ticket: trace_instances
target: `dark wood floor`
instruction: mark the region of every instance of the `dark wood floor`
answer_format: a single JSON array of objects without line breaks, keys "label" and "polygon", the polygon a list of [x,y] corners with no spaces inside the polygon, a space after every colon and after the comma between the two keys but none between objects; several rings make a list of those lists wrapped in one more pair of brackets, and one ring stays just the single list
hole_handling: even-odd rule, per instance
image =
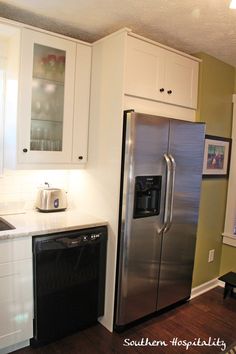
[{"label": "dark wood floor", "polygon": [[[223,300],[223,288],[216,288],[178,307],[149,320],[132,328],[120,334],[108,332],[104,327],[99,324],[46,346],[35,349],[29,347],[13,352],[19,354],[113,354],[162,353],[166,354],[170,353],[177,354],[187,353],[196,354],[213,354],[222,353],[223,346],[191,346],[187,351],[185,346],[179,346],[173,345],[169,342],[175,338],[179,341],[192,341],[200,339],[202,341],[215,341],[225,342],[227,346],[236,341],[236,298],[230,298]],[[124,339],[139,341],[143,339],[141,338],[165,342],[166,346],[162,346],[160,342],[158,346],[124,346]]]}]

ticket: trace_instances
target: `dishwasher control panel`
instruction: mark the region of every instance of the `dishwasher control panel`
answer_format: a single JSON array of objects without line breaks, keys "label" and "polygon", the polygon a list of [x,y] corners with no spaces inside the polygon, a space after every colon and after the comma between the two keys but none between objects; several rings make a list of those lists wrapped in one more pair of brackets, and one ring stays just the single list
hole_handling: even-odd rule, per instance
[{"label": "dishwasher control panel", "polygon": [[96,240],[100,238],[102,234],[100,233],[96,233],[98,234],[93,234],[83,235],[78,238],[79,241],[82,242],[92,241]]},{"label": "dishwasher control panel", "polygon": [[[88,230],[71,231],[59,234],[54,234],[40,237],[40,242],[35,243],[35,252],[44,250],[48,249],[70,248],[82,246],[86,244],[96,243],[100,241],[103,237],[104,233],[99,230],[102,228],[98,228],[97,233],[95,228],[93,231],[92,229]],[[38,237],[33,238],[36,240]]]},{"label": "dishwasher control panel", "polygon": [[90,239],[93,240],[97,239],[101,237],[101,233],[97,233],[99,234],[92,234],[90,235]]}]

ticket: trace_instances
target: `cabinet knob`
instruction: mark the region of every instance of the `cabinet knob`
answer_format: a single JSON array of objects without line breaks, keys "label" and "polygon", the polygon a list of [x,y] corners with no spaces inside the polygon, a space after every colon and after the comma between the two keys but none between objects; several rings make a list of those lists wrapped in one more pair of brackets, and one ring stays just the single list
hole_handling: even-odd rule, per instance
[{"label": "cabinet knob", "polygon": [[26,149],[25,147],[23,150],[24,153],[27,153],[28,151],[27,147]]},{"label": "cabinet knob", "polygon": [[167,92],[169,95],[172,94],[172,90],[168,90]]},{"label": "cabinet knob", "polygon": [[164,88],[161,88],[160,91],[161,93],[164,92]]},{"label": "cabinet knob", "polygon": [[79,160],[83,160],[83,156],[79,156],[78,158]]}]

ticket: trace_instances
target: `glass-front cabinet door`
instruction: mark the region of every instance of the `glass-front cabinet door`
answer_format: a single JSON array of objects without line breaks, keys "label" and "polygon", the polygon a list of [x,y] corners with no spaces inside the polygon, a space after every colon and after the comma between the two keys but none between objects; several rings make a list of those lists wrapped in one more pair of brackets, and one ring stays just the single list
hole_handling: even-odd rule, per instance
[{"label": "glass-front cabinet door", "polygon": [[30,151],[62,151],[63,131],[64,105],[65,70],[65,64],[66,52],[64,51],[34,43],[33,71],[32,92],[31,105],[31,121],[30,144]]},{"label": "glass-front cabinet door", "polygon": [[19,123],[18,129],[19,133],[19,162],[24,163],[66,163],[71,161],[72,151],[72,145],[74,102],[75,71],[76,45],[74,42],[31,30],[24,29],[22,35],[22,46],[20,86]]}]

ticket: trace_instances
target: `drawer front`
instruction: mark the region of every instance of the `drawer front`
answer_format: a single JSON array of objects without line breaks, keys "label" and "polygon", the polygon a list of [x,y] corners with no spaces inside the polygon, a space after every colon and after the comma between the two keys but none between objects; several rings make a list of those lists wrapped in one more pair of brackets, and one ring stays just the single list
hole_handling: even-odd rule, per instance
[{"label": "drawer front", "polygon": [[25,237],[27,238],[14,239],[4,240],[0,241],[0,264],[9,262],[32,258],[32,238],[30,237]]},{"label": "drawer front", "polygon": [[16,301],[21,299],[24,300],[32,299],[32,286],[33,282],[32,275],[32,260],[31,259],[27,260],[0,264],[0,304],[4,301]]}]

